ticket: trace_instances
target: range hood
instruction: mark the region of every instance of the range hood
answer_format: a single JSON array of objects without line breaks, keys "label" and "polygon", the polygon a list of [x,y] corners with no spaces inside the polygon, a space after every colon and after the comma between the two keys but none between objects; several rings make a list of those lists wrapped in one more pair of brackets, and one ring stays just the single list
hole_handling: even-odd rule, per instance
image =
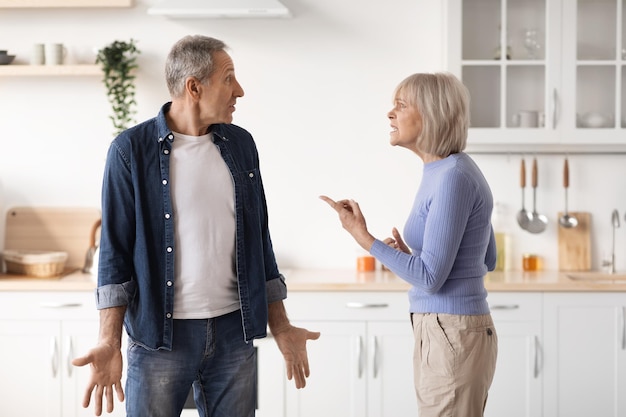
[{"label": "range hood", "polygon": [[278,0],[163,0],[147,10],[149,15],[160,15],[172,18],[284,18],[291,17],[290,11]]}]

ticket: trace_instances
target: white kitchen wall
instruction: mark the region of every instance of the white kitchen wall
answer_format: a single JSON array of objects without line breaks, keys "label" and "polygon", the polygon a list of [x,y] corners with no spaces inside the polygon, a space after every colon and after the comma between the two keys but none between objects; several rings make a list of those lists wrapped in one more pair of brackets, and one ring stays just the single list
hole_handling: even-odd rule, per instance
[{"label": "white kitchen wall", "polygon": [[[146,15],[146,9],[158,0],[138,0],[132,9],[29,9],[0,11],[0,47],[18,55],[16,63],[27,63],[31,46],[35,42],[64,42],[68,48],[67,63],[88,63],[94,60],[94,50],[114,40],[136,39],[141,52],[137,77],[138,121],[154,116],[168,97],[162,76],[165,57],[171,45],[185,34],[203,34],[221,38],[230,45],[238,75],[247,95],[239,100],[234,122],[252,131],[259,148],[275,249],[281,267],[353,268],[357,247],[342,229],[333,211],[317,198],[320,194],[358,200],[373,234],[385,238],[393,226],[402,227],[421,177],[422,164],[416,156],[388,145],[389,124],[386,118],[395,84],[411,73],[445,69],[445,27],[441,0],[283,0],[296,17],[285,20],[174,20]],[[15,205],[62,206],[99,206],[100,183],[105,154],[113,132],[108,116],[110,112],[100,77],[81,76],[77,77],[0,77],[0,133],[3,147],[0,156],[0,213]],[[513,267],[518,269],[523,251],[543,254],[547,270],[558,268],[556,212],[563,209],[562,156],[539,156],[538,211],[547,215],[550,221],[547,231],[536,236],[520,230],[514,220],[520,204],[519,155],[476,155],[476,159],[487,176],[511,236]],[[626,212],[626,167],[623,156],[575,156],[570,156],[571,179],[570,210],[592,211],[593,219],[594,268],[611,244],[610,214],[613,208]],[[617,231],[617,269],[626,270],[626,225]],[[527,188],[526,206],[531,209],[532,193]]]}]

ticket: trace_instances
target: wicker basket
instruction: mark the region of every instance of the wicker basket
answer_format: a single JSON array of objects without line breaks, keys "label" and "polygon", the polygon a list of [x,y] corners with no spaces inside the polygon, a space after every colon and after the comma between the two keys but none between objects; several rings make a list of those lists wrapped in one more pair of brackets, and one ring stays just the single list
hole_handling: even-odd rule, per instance
[{"label": "wicker basket", "polygon": [[64,252],[38,251],[4,250],[2,254],[6,268],[6,273],[24,275],[31,277],[45,278],[57,276],[62,274],[69,254]]}]

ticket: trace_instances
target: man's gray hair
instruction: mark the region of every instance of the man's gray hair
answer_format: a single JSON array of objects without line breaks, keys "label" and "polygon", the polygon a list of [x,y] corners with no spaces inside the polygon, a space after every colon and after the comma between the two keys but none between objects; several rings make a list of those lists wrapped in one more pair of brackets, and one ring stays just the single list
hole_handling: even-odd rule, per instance
[{"label": "man's gray hair", "polygon": [[227,50],[227,47],[223,41],[213,38],[201,35],[190,35],[181,39],[174,44],[166,59],[165,72],[166,83],[171,97],[180,97],[184,94],[185,84],[185,80],[189,77],[194,77],[203,82],[209,78],[214,69],[214,53]]}]

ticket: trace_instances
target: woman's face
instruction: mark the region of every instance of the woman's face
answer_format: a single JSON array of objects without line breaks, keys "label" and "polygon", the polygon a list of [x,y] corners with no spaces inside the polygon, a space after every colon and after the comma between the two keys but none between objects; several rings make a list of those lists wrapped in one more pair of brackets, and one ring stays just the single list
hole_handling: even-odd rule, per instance
[{"label": "woman's face", "polygon": [[409,104],[399,93],[394,100],[394,106],[387,114],[392,129],[390,133],[390,144],[393,146],[402,146],[417,153],[416,141],[422,130],[422,118],[420,113],[417,108]]}]

